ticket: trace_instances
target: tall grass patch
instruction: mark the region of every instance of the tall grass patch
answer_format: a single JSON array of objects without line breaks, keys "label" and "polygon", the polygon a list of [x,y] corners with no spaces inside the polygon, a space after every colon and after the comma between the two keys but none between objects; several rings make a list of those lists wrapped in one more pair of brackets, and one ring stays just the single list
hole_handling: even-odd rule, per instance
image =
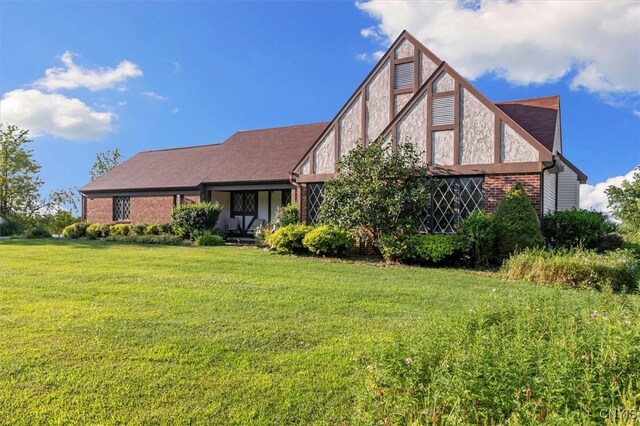
[{"label": "tall grass patch", "polygon": [[612,409],[637,408],[640,403],[640,329],[638,325],[637,308],[629,310],[614,303],[606,305],[606,313],[588,309],[576,310],[554,297],[508,300],[496,296],[494,302],[451,316],[434,315],[425,324],[424,330],[411,337],[399,338],[366,364],[367,388],[358,400],[357,423],[412,424],[480,424],[527,423],[545,420],[553,424],[584,424],[601,423]]},{"label": "tall grass patch", "polygon": [[566,286],[573,288],[593,288],[599,290],[610,290],[616,292],[630,292],[637,291],[640,268],[640,261],[628,251],[624,250],[609,252],[601,254],[591,251],[579,249],[554,251],[535,249],[530,249],[511,256],[503,265],[503,271],[508,279],[529,281],[541,284]]}]

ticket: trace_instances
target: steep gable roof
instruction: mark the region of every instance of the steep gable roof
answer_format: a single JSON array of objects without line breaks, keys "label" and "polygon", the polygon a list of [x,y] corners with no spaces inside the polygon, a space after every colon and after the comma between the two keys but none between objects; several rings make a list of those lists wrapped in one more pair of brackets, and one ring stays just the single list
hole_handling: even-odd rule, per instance
[{"label": "steep gable roof", "polygon": [[194,188],[203,183],[289,181],[289,173],[303,154],[313,143],[328,123],[316,123],[312,124],[237,132],[223,143],[141,152],[79,190],[86,193],[104,191],[128,190],[177,189]]},{"label": "steep gable roof", "polygon": [[541,143],[551,152],[553,152],[553,147],[559,108],[559,96],[554,96],[526,99],[495,103],[495,105],[508,115],[524,129]]}]

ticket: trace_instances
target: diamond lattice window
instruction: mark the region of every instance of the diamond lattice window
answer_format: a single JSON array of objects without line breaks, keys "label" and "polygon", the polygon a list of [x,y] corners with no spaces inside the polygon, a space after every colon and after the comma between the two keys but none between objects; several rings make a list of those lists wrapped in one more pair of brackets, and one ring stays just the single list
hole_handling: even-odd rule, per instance
[{"label": "diamond lattice window", "polygon": [[439,183],[432,192],[430,207],[426,210],[422,220],[416,226],[416,231],[424,233],[428,232],[437,233],[454,233],[460,220],[465,218],[474,211],[483,208],[483,194],[482,189],[483,181],[483,177],[465,177],[463,178],[444,178],[439,180]]},{"label": "diamond lattice window", "polygon": [[325,184],[321,183],[308,184],[308,217],[310,225],[317,223],[319,210],[323,200],[324,185]]},{"label": "diamond lattice window", "polygon": [[130,197],[113,197],[113,221],[125,221],[130,219]]},{"label": "diamond lattice window", "polygon": [[285,206],[291,203],[291,190],[283,190],[282,193],[282,206]]}]

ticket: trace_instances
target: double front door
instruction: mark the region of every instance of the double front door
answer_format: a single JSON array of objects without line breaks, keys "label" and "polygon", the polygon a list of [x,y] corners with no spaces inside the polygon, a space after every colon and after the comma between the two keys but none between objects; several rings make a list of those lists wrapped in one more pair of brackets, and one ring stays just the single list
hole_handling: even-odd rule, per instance
[{"label": "double front door", "polygon": [[255,220],[258,216],[258,191],[243,191],[241,192],[231,192],[231,216],[236,217],[239,221],[240,230],[243,236],[249,234]]}]

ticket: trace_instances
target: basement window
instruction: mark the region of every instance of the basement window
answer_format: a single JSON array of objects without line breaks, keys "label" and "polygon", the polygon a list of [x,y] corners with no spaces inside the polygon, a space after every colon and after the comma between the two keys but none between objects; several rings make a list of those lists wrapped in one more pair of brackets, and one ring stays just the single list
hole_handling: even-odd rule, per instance
[{"label": "basement window", "polygon": [[126,196],[120,196],[118,197],[113,197],[113,221],[117,222],[120,221],[126,221],[130,220],[130,197]]}]

